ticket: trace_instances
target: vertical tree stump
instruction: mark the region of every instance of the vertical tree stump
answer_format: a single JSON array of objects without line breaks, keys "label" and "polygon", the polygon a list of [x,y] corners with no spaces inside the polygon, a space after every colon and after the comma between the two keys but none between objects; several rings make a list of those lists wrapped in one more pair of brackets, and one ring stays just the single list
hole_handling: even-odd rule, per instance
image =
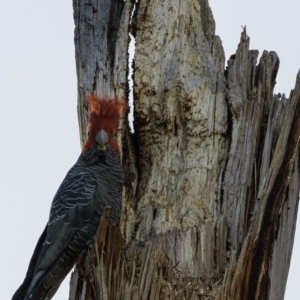
[{"label": "vertical tree stump", "polygon": [[129,29],[136,41],[134,64],[134,133],[130,132],[127,119],[120,124],[123,163],[126,179],[124,191],[122,220],[119,232],[104,215],[92,249],[73,274],[70,294],[71,299],[250,299],[283,299],[293,244],[299,197],[299,173],[298,150],[300,134],[300,72],[295,87],[288,98],[273,93],[280,61],[276,53],[264,51],[258,63],[258,51],[249,49],[250,40],[244,28],[236,54],[232,55],[224,71],[225,57],[220,38],[215,35],[215,23],[207,0],[164,0],[114,1],[74,0],[75,40],[78,83],[78,107],[81,141],[86,135],[87,114],[86,93],[115,95],[128,99],[128,55]]}]

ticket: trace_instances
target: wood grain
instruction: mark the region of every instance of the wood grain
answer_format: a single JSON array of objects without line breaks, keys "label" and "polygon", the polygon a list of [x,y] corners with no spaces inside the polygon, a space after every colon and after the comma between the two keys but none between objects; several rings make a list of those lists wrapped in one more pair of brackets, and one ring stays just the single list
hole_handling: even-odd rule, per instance
[{"label": "wood grain", "polygon": [[[128,99],[128,54],[129,32],[134,36],[136,44],[134,62],[134,134],[125,118],[120,126],[120,140],[125,178],[122,219],[120,230],[101,227],[95,241],[96,247],[85,256],[85,264],[79,265],[73,276],[71,289],[72,295],[80,295],[81,299],[268,299],[283,299],[293,244],[299,197],[299,167],[298,160],[300,129],[300,74],[289,97],[273,93],[280,61],[276,53],[264,51],[259,59],[258,50],[249,50],[250,40],[244,27],[235,55],[231,56],[224,70],[225,58],[221,40],[215,33],[215,23],[207,0],[156,0],[120,1],[73,0],[74,7],[76,60],[78,81],[78,109],[81,139],[85,138],[87,113],[85,99],[87,93],[108,94]],[[125,255],[120,255],[120,242],[115,250],[112,245],[121,231]],[[82,276],[89,268],[94,276]]]}]

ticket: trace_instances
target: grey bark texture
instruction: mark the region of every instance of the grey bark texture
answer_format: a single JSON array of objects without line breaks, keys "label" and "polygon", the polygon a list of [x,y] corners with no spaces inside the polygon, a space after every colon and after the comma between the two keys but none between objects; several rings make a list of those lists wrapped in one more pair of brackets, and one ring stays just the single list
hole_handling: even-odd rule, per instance
[{"label": "grey bark texture", "polygon": [[92,249],[79,262],[71,279],[70,299],[258,299],[283,300],[293,244],[299,197],[299,161],[298,157],[300,132],[300,71],[297,77],[295,87],[288,97],[273,94],[280,60],[275,52],[264,52],[258,62],[258,51],[249,49],[250,40],[244,28],[235,55],[231,56],[225,69],[225,58],[221,40],[215,33],[215,23],[207,0],[142,0],[136,1],[74,0],[75,42],[78,85],[78,112],[81,141],[85,140],[87,120],[86,94],[91,93],[120,96],[128,100],[128,55],[129,31],[135,37],[134,80],[134,133],[131,133],[126,117],[120,125],[123,164],[126,180],[123,196],[123,210],[120,231],[110,224],[108,210],[103,218]]}]

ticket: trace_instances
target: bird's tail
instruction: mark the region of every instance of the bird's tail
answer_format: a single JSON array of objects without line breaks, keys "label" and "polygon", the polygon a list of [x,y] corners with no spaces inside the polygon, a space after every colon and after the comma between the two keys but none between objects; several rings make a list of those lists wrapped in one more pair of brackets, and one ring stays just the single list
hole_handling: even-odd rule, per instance
[{"label": "bird's tail", "polygon": [[12,300],[24,300],[28,289],[31,283],[33,276],[35,267],[40,249],[45,239],[47,226],[46,227],[43,232],[39,239],[30,262],[26,276],[22,284],[21,285],[14,294],[12,298]]},{"label": "bird's tail", "polygon": [[29,286],[31,282],[32,277],[26,277],[23,282],[22,284],[17,290],[14,295],[13,294],[12,300],[24,300]]}]

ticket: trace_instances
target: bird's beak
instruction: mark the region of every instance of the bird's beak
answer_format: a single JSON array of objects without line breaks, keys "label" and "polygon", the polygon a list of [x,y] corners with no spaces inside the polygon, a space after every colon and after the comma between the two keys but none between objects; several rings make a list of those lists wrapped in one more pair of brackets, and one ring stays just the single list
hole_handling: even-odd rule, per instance
[{"label": "bird's beak", "polygon": [[101,152],[105,152],[106,150],[106,145],[108,141],[108,137],[106,132],[102,129],[97,133],[97,134],[95,138],[96,141],[98,145],[98,150]]}]

